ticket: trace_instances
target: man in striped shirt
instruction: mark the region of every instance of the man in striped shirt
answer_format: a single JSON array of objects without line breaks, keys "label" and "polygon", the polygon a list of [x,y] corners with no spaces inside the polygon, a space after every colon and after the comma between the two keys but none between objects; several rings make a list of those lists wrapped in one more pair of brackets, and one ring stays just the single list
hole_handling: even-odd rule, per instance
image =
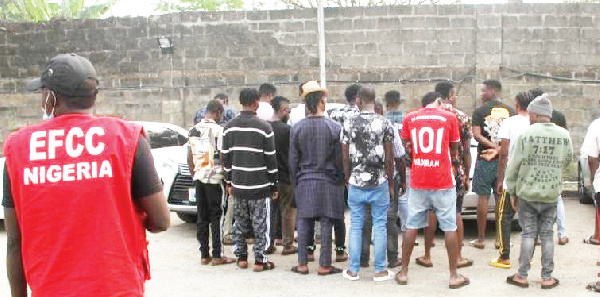
[{"label": "man in striped shirt", "polygon": [[276,199],[278,195],[277,189],[278,173],[275,146],[274,135],[271,125],[267,122],[258,118],[256,114],[259,104],[259,92],[253,88],[246,88],[240,92],[240,102],[243,108],[239,116],[228,123],[224,129],[221,149],[228,193],[235,197],[234,216],[235,221],[233,235],[238,265],[241,268],[247,268],[248,264],[247,258],[248,254],[245,236],[253,227],[256,242],[253,249],[255,260],[254,271],[258,272],[274,268],[274,263],[267,260],[265,252],[267,247],[270,246],[269,237],[270,227],[270,198]]}]

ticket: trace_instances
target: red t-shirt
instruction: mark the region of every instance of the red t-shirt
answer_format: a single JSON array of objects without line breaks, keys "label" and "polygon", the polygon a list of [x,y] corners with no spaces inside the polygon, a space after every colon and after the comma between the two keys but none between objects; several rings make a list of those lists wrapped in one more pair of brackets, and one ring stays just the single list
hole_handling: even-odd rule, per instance
[{"label": "red t-shirt", "polygon": [[455,187],[455,181],[452,172],[452,166],[450,154],[450,143],[460,142],[459,124],[457,118],[453,113],[437,108],[422,108],[418,110],[410,113],[404,118],[403,125],[401,132],[401,138],[410,140],[411,144],[411,158],[410,187],[417,189],[449,189]]}]

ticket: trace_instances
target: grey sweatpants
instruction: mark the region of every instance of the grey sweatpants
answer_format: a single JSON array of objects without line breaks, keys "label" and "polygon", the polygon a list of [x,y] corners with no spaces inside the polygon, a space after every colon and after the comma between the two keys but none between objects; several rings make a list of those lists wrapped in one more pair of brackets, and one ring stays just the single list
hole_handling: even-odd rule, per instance
[{"label": "grey sweatpants", "polygon": [[254,231],[255,241],[253,249],[256,262],[266,262],[267,260],[265,253],[266,248],[270,245],[270,197],[255,200],[251,200],[235,197],[234,209],[233,240],[235,245],[234,252],[237,258],[247,259],[248,255],[248,250],[245,236],[252,229]]}]

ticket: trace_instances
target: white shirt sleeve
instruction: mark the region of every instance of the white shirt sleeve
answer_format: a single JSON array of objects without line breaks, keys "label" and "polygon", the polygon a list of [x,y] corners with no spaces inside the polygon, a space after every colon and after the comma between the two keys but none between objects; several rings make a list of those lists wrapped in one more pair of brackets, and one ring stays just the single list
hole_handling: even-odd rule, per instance
[{"label": "white shirt sleeve", "polygon": [[259,102],[259,107],[257,110],[257,117],[261,119],[266,121],[270,121],[272,118],[274,114],[274,110],[271,105],[265,102]]},{"label": "white shirt sleeve", "polygon": [[600,153],[600,118],[591,123],[588,129],[582,145],[580,151],[583,154],[593,157],[598,157]]}]

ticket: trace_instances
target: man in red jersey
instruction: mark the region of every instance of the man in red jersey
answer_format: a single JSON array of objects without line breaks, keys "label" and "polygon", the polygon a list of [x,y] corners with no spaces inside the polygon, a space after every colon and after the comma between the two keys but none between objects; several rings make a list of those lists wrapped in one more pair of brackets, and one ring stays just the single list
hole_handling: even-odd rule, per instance
[{"label": "man in red jersey", "polygon": [[456,217],[456,183],[452,170],[452,159],[457,159],[460,142],[459,124],[457,118],[453,113],[440,109],[441,103],[441,94],[436,92],[429,92],[422,99],[422,108],[409,114],[404,118],[401,136],[406,147],[411,152],[410,193],[408,204],[409,210],[407,224],[407,231],[403,242],[402,257],[402,268],[396,279],[399,284],[404,285],[408,283],[408,266],[418,229],[427,227],[428,223],[429,210],[434,209],[439,222],[439,226],[445,233],[445,241],[449,256],[450,276],[449,287],[455,289],[469,284],[469,279],[457,273],[457,265],[458,249]]},{"label": "man in red jersey", "polygon": [[169,213],[162,190],[162,184],[156,173],[150,149],[141,126],[116,118],[95,116],[91,114],[96,98],[98,81],[94,67],[86,58],[73,54],[62,54],[51,59],[41,77],[26,85],[29,90],[42,89],[44,122],[25,127],[8,136],[3,144],[6,163],[3,202],[7,235],[7,271],[13,297],[27,296],[27,284],[31,288],[32,296],[143,296],[145,280],[150,279],[146,235],[145,231],[158,232],[166,230],[169,225]]}]

